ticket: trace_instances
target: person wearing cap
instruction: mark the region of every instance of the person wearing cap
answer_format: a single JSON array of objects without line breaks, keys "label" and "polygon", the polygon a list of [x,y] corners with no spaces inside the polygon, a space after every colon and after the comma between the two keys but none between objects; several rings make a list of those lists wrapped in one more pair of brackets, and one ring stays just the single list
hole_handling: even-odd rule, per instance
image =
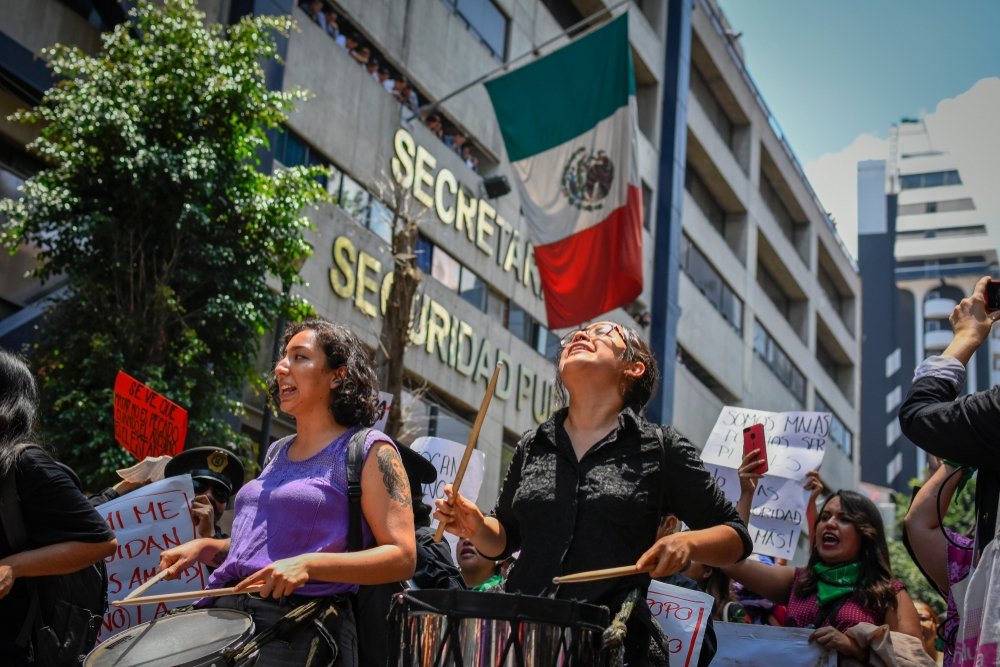
[{"label": "person wearing cap", "polygon": [[183,451],[168,462],[165,469],[165,477],[170,477],[191,474],[195,496],[192,500],[190,510],[197,537],[222,538],[229,537],[220,529],[219,522],[228,505],[230,499],[242,486],[244,479],[244,469],[242,464],[232,452],[219,447],[197,447]]}]

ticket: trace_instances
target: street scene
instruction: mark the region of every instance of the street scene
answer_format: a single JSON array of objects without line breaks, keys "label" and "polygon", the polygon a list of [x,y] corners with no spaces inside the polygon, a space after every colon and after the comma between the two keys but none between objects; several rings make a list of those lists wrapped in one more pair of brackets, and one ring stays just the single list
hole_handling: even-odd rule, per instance
[{"label": "street scene", "polygon": [[283,665],[392,667],[1000,665],[1000,472],[1000,201],[1000,60],[991,29],[1000,19],[994,2],[801,3],[785,0],[7,0],[0,32],[0,590],[0,665]]}]

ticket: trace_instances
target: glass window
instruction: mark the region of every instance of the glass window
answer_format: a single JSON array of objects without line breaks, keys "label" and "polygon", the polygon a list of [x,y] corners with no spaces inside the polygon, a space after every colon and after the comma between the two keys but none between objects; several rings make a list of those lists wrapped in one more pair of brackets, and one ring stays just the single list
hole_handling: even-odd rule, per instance
[{"label": "glass window", "polygon": [[491,0],[444,0],[445,4],[452,8],[455,13],[464,20],[468,27],[492,53],[494,57],[502,62],[506,57],[506,47],[508,23],[508,19]]},{"label": "glass window", "polygon": [[512,301],[509,303],[507,323],[507,328],[518,338],[530,344],[531,336],[530,322],[531,317],[518,305]]},{"label": "glass window", "polygon": [[373,196],[370,199],[371,211],[370,216],[369,229],[391,246],[392,242],[392,235],[393,211],[385,204]]},{"label": "glass window", "polygon": [[800,403],[804,403],[806,384],[804,376],[801,372],[793,363],[781,347],[776,343],[768,332],[764,329],[759,320],[755,320],[754,341],[754,348],[756,353],[768,366]]},{"label": "glass window", "polygon": [[461,297],[479,309],[485,312],[487,309],[487,298],[488,292],[486,284],[474,273],[466,267],[461,267],[458,290]]},{"label": "glass window", "polygon": [[341,191],[341,196],[338,202],[341,207],[357,222],[363,226],[367,227],[370,203],[370,196],[367,190],[345,174],[343,180]]},{"label": "glass window", "polygon": [[900,185],[901,189],[911,189],[943,186],[948,185],[958,185],[962,183],[959,174],[957,170],[950,170],[946,171],[921,173],[917,174],[908,174],[900,177]]},{"label": "glass window", "polygon": [[449,289],[455,291],[459,289],[460,279],[461,265],[453,258],[439,247],[435,247],[432,256],[432,262],[431,275]]},{"label": "glass window", "polygon": [[415,251],[417,267],[426,275],[432,275],[432,259],[434,247],[432,242],[423,235],[418,235]]}]

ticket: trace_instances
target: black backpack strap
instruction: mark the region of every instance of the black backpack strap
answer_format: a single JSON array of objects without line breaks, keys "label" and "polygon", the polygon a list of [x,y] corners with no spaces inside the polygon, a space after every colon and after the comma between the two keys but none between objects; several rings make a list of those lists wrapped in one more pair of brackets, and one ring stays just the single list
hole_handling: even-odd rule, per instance
[{"label": "black backpack strap", "polygon": [[271,446],[267,453],[261,469],[262,470],[268,466],[270,462],[274,460],[281,450],[295,438],[295,435],[290,435],[276,441]]},{"label": "black backpack strap", "polygon": [[346,455],[348,507],[348,536],[347,551],[359,551],[363,548],[362,539],[362,520],[361,498],[362,492],[361,477],[364,460],[364,447],[370,428],[362,427],[356,433],[352,435],[348,444]]}]

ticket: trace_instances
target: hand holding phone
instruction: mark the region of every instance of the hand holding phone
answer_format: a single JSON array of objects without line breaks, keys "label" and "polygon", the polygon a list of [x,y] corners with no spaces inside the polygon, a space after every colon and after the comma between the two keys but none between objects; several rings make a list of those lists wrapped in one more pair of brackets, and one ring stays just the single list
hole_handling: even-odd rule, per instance
[{"label": "hand holding phone", "polygon": [[764,428],[762,424],[755,424],[748,427],[743,430],[743,448],[744,458],[751,451],[757,451],[756,459],[763,462],[753,472],[760,474],[766,474],[768,471],[768,463],[764,433]]}]

